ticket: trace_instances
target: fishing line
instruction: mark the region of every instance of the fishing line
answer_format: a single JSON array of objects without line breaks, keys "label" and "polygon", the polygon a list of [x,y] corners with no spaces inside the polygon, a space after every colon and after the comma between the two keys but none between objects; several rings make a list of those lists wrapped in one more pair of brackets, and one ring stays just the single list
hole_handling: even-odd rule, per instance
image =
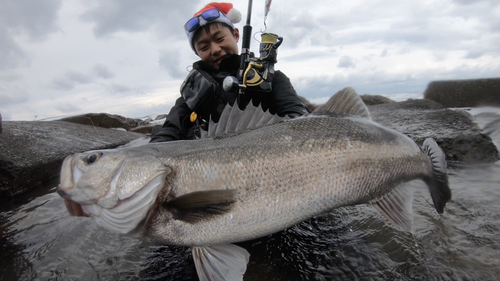
[{"label": "fishing line", "polygon": [[104,140],[100,134],[98,132],[95,125],[94,124],[91,118],[90,117],[86,117],[84,118],[88,118],[92,124],[93,127],[96,133],[100,139],[100,140],[104,142]]},{"label": "fishing line", "polygon": [[261,41],[258,39],[259,38],[255,36],[258,34],[262,34],[266,31],[264,30],[265,31],[260,30],[262,31],[256,32],[253,34],[253,39],[259,43],[260,45]]}]

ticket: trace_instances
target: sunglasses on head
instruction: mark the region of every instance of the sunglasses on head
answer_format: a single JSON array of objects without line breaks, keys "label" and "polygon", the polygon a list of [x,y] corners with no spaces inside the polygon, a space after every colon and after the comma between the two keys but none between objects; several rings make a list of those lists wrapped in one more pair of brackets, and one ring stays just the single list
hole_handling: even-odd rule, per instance
[{"label": "sunglasses on head", "polygon": [[200,15],[204,20],[208,22],[216,19],[220,17],[220,10],[216,8],[214,8],[212,9],[207,10],[200,14],[195,16],[191,19],[185,24],[185,28],[188,32],[192,32],[200,26],[200,19],[199,21]]}]

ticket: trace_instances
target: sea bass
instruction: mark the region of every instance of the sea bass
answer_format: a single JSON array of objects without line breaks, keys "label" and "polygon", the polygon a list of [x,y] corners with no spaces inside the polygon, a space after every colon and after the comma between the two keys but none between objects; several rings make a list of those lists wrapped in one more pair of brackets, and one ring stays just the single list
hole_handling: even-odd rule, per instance
[{"label": "sea bass", "polygon": [[105,228],[158,244],[191,246],[198,275],[201,280],[241,280],[249,259],[248,251],[232,243],[258,238],[284,229],[310,218],[340,207],[361,204],[371,204],[392,223],[406,230],[411,230],[413,192],[405,182],[417,179],[426,182],[437,212],[442,213],[446,203],[452,196],[448,186],[444,154],[433,139],[427,139],[421,148],[407,136],[373,122],[367,108],[352,88],[345,88],[308,116],[285,120],[251,105],[244,111],[228,106],[217,124],[210,123],[206,139],[147,144],[143,146],[94,151],[69,156],[64,160],[58,192],[61,196],[81,204],[84,211]]}]

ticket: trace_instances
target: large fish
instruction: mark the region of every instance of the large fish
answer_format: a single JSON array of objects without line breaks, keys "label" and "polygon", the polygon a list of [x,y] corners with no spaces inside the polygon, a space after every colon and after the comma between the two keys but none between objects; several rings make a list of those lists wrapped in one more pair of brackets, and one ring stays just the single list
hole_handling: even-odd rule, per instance
[{"label": "large fish", "polygon": [[62,166],[61,181],[57,191],[61,196],[81,204],[84,211],[107,229],[163,245],[182,245],[191,247],[198,275],[203,280],[241,280],[250,256],[246,250],[231,243],[254,239],[282,230],[307,219],[339,207],[360,204],[371,204],[390,221],[403,229],[411,230],[412,216],[411,206],[413,193],[405,182],[418,179],[427,183],[436,211],[441,214],[452,193],[448,187],[444,154],[432,139],[426,139],[422,149],[405,135],[372,122],[368,110],[354,90],[346,88],[335,95],[325,104],[306,117],[284,120],[251,106],[244,111],[227,107],[217,124],[210,123],[207,139],[148,144],[143,146],[87,152],[67,157]]}]

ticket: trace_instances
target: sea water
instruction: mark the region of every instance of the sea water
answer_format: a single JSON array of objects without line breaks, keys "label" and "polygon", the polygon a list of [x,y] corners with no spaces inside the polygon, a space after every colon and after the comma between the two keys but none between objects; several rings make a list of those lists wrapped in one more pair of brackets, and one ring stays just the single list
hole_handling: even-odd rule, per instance
[{"label": "sea water", "polygon": [[[423,183],[416,181],[411,183],[417,190],[413,206],[414,220],[412,233],[396,229],[370,206],[365,205],[342,208],[306,221],[288,229],[269,236],[238,244],[248,250],[251,256],[244,280],[500,280],[500,162],[481,164],[449,163],[448,175],[453,198],[447,205],[443,215],[438,215],[434,209],[429,195]],[[189,248],[154,245],[110,232],[98,226],[89,218],[68,216],[62,199],[54,192],[59,179],[54,179],[45,190],[30,193],[14,202],[4,203],[0,208],[0,280],[196,280],[197,276]],[[478,124],[500,144],[500,117],[498,108],[466,109],[475,116]]]}]

